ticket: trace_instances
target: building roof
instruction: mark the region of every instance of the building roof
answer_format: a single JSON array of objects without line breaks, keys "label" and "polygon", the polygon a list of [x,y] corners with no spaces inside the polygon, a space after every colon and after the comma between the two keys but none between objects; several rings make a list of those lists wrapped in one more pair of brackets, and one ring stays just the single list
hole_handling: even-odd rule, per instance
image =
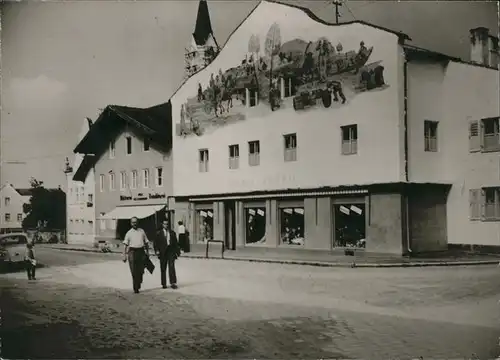
[{"label": "building roof", "polygon": [[477,67],[481,67],[498,71],[498,69],[493,66],[482,64],[464,60],[458,57],[454,57],[449,55],[419,47],[411,45],[403,45],[404,50],[408,61],[417,61],[421,60],[438,62],[445,61],[451,61],[468,65]]},{"label": "building roof", "polygon": [[30,188],[22,188],[20,189],[16,189],[17,192],[22,196],[31,196],[32,193]]},{"label": "building roof", "polygon": [[[210,18],[208,7],[206,0],[200,0],[199,3],[197,17],[195,27],[195,29],[193,33],[193,37],[197,45],[201,46],[205,44],[210,36],[213,35],[213,31]],[[215,42],[215,37],[213,37],[213,38]]]},{"label": "building roof", "polygon": [[74,150],[74,153],[86,154],[81,164],[74,175],[73,180],[78,181],[84,181],[88,172],[107,148],[110,142],[128,125],[140,133],[147,136],[161,149],[166,152],[170,152],[172,145],[172,114],[171,101],[147,108],[138,108],[116,105],[108,105],[102,112],[84,137],[77,145]]}]

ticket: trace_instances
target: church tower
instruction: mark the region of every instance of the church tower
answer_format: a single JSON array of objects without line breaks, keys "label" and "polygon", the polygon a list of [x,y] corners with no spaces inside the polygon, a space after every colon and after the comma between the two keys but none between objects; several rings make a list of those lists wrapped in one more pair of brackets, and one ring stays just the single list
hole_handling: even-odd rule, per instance
[{"label": "church tower", "polygon": [[198,10],[196,22],[190,46],[186,49],[185,58],[185,72],[187,77],[190,76],[204,68],[214,60],[215,56],[219,53],[220,49],[214,36],[211,23],[208,7],[206,0],[200,0]]}]

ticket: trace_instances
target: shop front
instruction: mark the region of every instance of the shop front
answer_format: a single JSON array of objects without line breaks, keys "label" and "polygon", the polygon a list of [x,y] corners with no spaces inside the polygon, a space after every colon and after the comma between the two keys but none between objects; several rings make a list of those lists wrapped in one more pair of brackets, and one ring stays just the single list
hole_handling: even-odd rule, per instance
[{"label": "shop front", "polygon": [[187,218],[192,218],[191,230],[194,235],[190,240],[194,243],[205,243],[211,239],[223,241],[227,250],[237,250],[249,247],[283,248],[331,251],[349,249],[385,253],[404,254],[408,247],[407,215],[405,211],[405,195],[389,187],[387,191],[371,191],[364,189],[296,194],[283,194],[241,197],[185,200],[184,206],[181,200],[177,203],[186,209]]},{"label": "shop front", "polygon": [[209,240],[214,239],[213,233],[214,227],[214,208],[213,203],[203,203],[195,205],[194,214],[194,227],[193,232],[194,236],[193,240],[197,243],[205,243]]}]

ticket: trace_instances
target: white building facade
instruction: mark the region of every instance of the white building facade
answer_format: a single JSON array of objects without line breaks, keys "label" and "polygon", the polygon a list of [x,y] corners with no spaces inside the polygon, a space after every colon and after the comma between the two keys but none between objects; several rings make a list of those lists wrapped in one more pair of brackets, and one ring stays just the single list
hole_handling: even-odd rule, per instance
[{"label": "white building facade", "polygon": [[23,211],[23,204],[29,203],[30,197],[28,191],[22,189],[20,190],[16,189],[12,184],[8,183],[2,186],[0,190],[0,233],[18,231],[22,231],[22,222],[26,215]]},{"label": "white building facade", "polygon": [[[204,242],[208,239],[224,240],[228,249],[252,246],[324,250],[358,248],[368,251],[397,254],[443,250],[450,244],[468,244],[472,241],[500,244],[498,223],[486,219],[487,210],[497,215],[498,199],[489,188],[500,181],[498,157],[486,151],[484,145],[498,140],[498,72],[495,68],[495,39],[486,34],[488,50],[477,50],[475,41],[471,46],[471,54],[487,54],[470,63],[407,45],[409,36],[360,21],[329,25],[304,8],[263,0],[233,33],[220,53],[205,69],[188,78],[171,98],[172,108],[174,166],[173,181],[177,219],[186,220],[194,242]],[[469,219],[469,194],[484,194],[477,202],[485,215],[477,215],[483,220]],[[469,151],[469,137],[479,142],[479,149]],[[472,240],[465,238],[480,227],[483,235]]]},{"label": "white building facade", "polygon": [[[95,210],[95,180],[94,169],[91,168],[86,175],[84,181],[78,181],[72,180],[75,174],[86,160],[87,155],[79,154],[75,154],[72,167],[67,158],[65,173],[66,173],[67,187],[66,215],[67,217],[67,242],[70,244],[82,244],[91,245],[94,243],[96,231]],[[93,122],[89,119],[84,119],[78,140],[79,142],[89,130]]]}]

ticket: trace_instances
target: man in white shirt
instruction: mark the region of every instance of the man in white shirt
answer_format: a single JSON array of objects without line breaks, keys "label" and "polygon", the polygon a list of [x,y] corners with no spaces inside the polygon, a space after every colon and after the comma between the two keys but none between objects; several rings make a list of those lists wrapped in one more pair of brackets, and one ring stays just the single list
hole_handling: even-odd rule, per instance
[{"label": "man in white shirt", "polygon": [[148,239],[143,229],[138,227],[138,218],[134,216],[131,220],[131,225],[132,227],[126,234],[123,242],[124,246],[123,261],[125,262],[128,260],[133,282],[133,287],[134,293],[139,293],[143,278],[146,257],[146,253],[148,250]]}]

